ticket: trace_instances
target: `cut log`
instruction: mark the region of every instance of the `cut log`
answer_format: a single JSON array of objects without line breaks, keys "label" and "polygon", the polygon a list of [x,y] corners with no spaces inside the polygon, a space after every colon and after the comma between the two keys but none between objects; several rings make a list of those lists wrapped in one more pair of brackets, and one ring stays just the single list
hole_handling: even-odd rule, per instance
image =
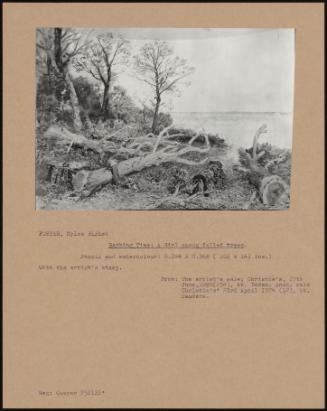
[{"label": "cut log", "polygon": [[76,173],[72,181],[73,187],[75,191],[83,196],[89,196],[98,189],[102,188],[103,186],[112,182],[113,180],[113,175],[111,171],[106,168],[101,168],[101,169],[89,171],[87,170],[82,170]]},{"label": "cut log", "polygon": [[260,196],[264,205],[269,206],[283,206],[289,203],[289,186],[280,177],[275,175],[271,175],[263,178],[261,182],[260,191]]},{"label": "cut log", "polygon": [[[132,155],[138,154],[138,157],[132,157],[114,164],[95,170],[80,170],[73,176],[72,183],[75,191],[79,192],[82,196],[86,196],[90,195],[103,186],[112,182],[118,181],[120,177],[143,170],[145,168],[171,162],[189,165],[200,165],[208,162],[207,156],[197,161],[184,157],[191,153],[207,154],[210,149],[210,144],[207,136],[205,134],[205,143],[204,147],[197,147],[193,146],[194,141],[198,138],[198,135],[194,136],[187,145],[177,145],[167,141],[167,132],[170,127],[166,127],[159,135],[155,141],[152,135],[148,137],[153,141],[143,141],[136,145],[119,149],[115,153],[126,150]],[[111,143],[103,139],[99,141],[89,140],[83,136],[72,133],[66,129],[55,126],[51,126],[44,135],[49,139],[54,138],[60,144],[65,144],[70,147],[74,144],[101,153],[106,151]],[[145,143],[154,149],[151,152],[145,153],[139,150],[144,147]]]},{"label": "cut log", "polygon": [[[203,164],[207,162],[207,158],[203,159],[202,161],[196,162],[183,158],[179,158],[176,153],[166,153],[161,151],[157,151],[146,156],[132,158],[119,162],[116,166],[116,171],[119,177],[122,177],[132,173],[138,172],[146,168],[153,166],[157,166],[161,164],[170,162],[186,164]],[[83,197],[90,195],[98,189],[109,183],[113,182],[114,176],[112,171],[107,168],[102,168],[97,170],[82,170],[76,173],[73,182],[74,190],[83,193]]]}]

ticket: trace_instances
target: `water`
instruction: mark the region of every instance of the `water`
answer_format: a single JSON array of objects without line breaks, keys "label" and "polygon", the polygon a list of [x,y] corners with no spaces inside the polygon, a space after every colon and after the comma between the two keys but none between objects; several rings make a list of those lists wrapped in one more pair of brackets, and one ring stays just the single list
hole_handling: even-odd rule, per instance
[{"label": "water", "polygon": [[247,148],[252,146],[253,138],[256,131],[262,124],[266,124],[268,132],[261,135],[259,142],[267,142],[278,147],[291,149],[292,145],[292,113],[259,113],[237,112],[195,113],[173,112],[171,114],[177,127],[182,127],[197,130],[202,128],[209,133],[217,134],[227,142],[231,147],[231,154],[236,155],[238,148],[241,147]]}]

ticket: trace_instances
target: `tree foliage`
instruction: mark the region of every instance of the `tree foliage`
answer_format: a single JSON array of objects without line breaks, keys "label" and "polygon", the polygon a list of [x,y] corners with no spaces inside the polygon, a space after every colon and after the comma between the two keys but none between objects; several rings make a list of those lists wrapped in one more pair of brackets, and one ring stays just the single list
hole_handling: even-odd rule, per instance
[{"label": "tree foliage", "polygon": [[149,85],[154,95],[155,104],[152,128],[152,132],[157,132],[157,123],[160,105],[162,100],[162,95],[165,93],[175,93],[179,91],[179,86],[189,84],[184,81],[195,69],[187,64],[187,60],[175,55],[173,49],[164,41],[154,41],[145,44],[141,49],[139,54],[134,57],[134,62],[137,75],[139,79]]},{"label": "tree foliage", "polygon": [[111,33],[106,34],[97,36],[96,38],[84,52],[74,60],[74,66],[77,71],[86,73],[102,84],[103,90],[102,104],[101,108],[104,119],[108,118],[111,114],[110,93],[110,87],[119,74],[126,66],[129,56],[129,42],[120,36],[115,36]]}]

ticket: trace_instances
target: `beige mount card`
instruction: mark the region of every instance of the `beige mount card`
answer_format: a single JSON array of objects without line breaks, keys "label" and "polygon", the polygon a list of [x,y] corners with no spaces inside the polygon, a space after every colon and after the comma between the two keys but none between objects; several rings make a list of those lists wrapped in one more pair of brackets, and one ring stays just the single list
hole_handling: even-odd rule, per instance
[{"label": "beige mount card", "polygon": [[319,3],[89,3],[4,3],[4,160],[4,329],[4,408],[324,408],[324,80],[323,5]]}]

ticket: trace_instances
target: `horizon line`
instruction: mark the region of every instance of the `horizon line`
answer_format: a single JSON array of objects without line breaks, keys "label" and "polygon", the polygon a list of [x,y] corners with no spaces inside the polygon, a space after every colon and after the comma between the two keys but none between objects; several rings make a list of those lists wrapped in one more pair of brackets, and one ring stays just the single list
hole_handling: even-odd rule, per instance
[{"label": "horizon line", "polygon": [[169,111],[169,113],[193,113],[191,114],[198,113],[241,113],[252,113],[256,114],[260,113],[265,114],[277,113],[281,114],[292,114],[292,111],[288,112],[289,111],[243,111],[232,110],[228,111]]}]

